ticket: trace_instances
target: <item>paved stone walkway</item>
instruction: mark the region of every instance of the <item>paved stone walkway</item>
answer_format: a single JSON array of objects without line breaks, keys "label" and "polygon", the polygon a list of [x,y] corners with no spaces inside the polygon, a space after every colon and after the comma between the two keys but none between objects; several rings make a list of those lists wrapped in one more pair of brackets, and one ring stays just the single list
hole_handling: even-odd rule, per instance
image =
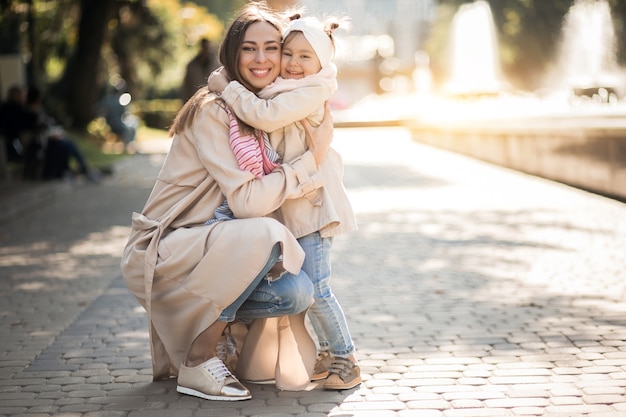
[{"label": "paved stone walkway", "polygon": [[114,177],[99,185],[58,186],[35,205],[0,214],[0,416],[175,417],[207,416],[304,417],[626,416],[626,204],[420,145],[403,128],[337,129],[335,145],[346,161],[345,182],[359,219],[360,231],[335,239],[333,285],[349,319],[365,380],[360,388],[344,392],[327,392],[314,385],[306,392],[279,392],[271,385],[250,385],[253,400],[233,403],[206,401],[176,393],[174,381],[152,383],[145,314],[127,292],[119,273],[119,256],[129,230],[130,212],[141,209],[163,158],[163,153],[135,155],[120,164]]}]

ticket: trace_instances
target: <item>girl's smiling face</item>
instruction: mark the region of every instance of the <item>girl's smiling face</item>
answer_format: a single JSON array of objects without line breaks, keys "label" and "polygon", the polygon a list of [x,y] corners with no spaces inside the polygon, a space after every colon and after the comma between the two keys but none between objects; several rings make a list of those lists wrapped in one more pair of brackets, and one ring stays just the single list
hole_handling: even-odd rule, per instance
[{"label": "girl's smiling face", "polygon": [[258,91],[271,83],[276,79],[280,72],[281,60],[281,35],[274,26],[266,22],[259,21],[250,25],[246,31],[239,53],[238,69],[242,77],[250,86]]},{"label": "girl's smiling face", "polygon": [[321,70],[321,63],[311,44],[306,39],[302,32],[292,32],[287,38],[283,45],[282,51],[280,75],[284,78],[299,79],[309,75],[315,74]]}]

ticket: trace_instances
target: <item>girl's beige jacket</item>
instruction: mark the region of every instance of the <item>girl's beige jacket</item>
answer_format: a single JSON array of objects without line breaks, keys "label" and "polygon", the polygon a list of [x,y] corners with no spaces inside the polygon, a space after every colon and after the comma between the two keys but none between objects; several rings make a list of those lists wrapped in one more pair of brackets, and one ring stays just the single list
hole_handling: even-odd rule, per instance
[{"label": "girl's beige jacket", "polygon": [[[305,255],[291,232],[276,220],[265,216],[279,208],[287,200],[301,198],[324,185],[311,152],[306,152],[259,179],[240,169],[229,144],[227,115],[222,102],[209,95],[198,114],[192,128],[174,136],[172,145],[142,213],[133,213],[132,230],[122,257],[121,268],[127,286],[148,313],[153,364],[153,380],[177,376],[179,367],[195,337],[215,321],[222,310],[236,299],[265,265],[274,244],[281,243],[284,267],[290,272],[298,273]],[[280,389],[301,389],[308,384],[316,353],[311,336],[302,330],[302,314],[294,323],[292,318],[256,320],[249,332],[240,337],[240,357],[237,371],[241,379],[274,379]],[[204,225],[225,198],[237,219]]]},{"label": "girl's beige jacket", "polygon": [[[329,99],[331,92],[325,83],[307,83],[290,91],[283,92],[267,100],[260,99],[238,82],[232,80],[222,92],[221,97],[243,121],[256,128],[269,133],[271,145],[287,162],[307,152],[304,130],[300,121],[306,118],[312,126],[319,126],[324,115],[323,102]],[[320,166],[320,173],[323,179],[324,187],[314,190],[304,198],[288,200],[272,215],[288,227],[297,238],[319,231],[323,238],[357,230],[357,222],[343,182],[343,162],[340,154],[331,148]]]}]

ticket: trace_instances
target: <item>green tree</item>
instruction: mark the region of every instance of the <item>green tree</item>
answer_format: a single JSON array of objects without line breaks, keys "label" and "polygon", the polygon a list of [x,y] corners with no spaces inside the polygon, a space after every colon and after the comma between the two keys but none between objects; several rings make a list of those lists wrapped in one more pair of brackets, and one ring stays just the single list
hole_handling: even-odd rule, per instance
[{"label": "green tree", "polygon": [[235,11],[244,5],[248,0],[193,0],[190,2],[205,8],[211,13],[216,15],[221,21],[226,22],[231,18]]},{"label": "green tree", "polygon": [[616,33],[616,37],[620,40],[617,46],[617,55],[618,63],[622,65],[626,65],[626,42],[624,41],[626,34],[626,3],[622,0],[610,0],[609,3],[611,7],[611,11]]},{"label": "green tree", "polygon": [[63,76],[57,85],[57,92],[65,90],[65,109],[68,116],[67,120],[71,126],[81,129],[86,128],[87,124],[93,119],[98,95],[98,89],[93,87],[99,85],[98,74],[97,70],[101,63],[101,48],[105,38],[108,21],[115,8],[115,0],[80,0],[80,7],[81,11],[78,30],[76,48],[68,62]]},{"label": "green tree", "polygon": [[557,55],[563,19],[573,2],[572,0],[532,1],[506,0],[501,2],[490,2],[499,36],[500,48],[500,56],[504,71],[508,79],[521,88],[532,89],[541,86],[542,80],[553,64]]},{"label": "green tree", "polygon": [[[507,80],[519,88],[532,89],[537,87],[554,57],[560,35],[560,28],[563,17],[569,8],[573,0],[555,0],[547,2],[543,0],[489,0],[489,4],[498,36],[499,54],[502,72]],[[433,55],[436,77],[441,82],[446,76],[445,68],[449,65],[447,53],[449,42],[448,35],[451,31],[452,20],[461,5],[473,2],[462,0],[440,0],[433,35],[428,43],[428,49]]]},{"label": "green tree", "polygon": [[96,103],[108,85],[123,79],[135,99],[177,88],[183,73],[186,60],[197,51],[197,40],[205,36],[217,42],[221,38],[223,26],[219,19],[201,7],[191,4],[181,5],[180,0],[161,0],[150,2],[143,0],[0,0],[0,53],[19,53],[28,58],[28,83],[47,90],[49,110],[59,119],[76,128],[84,128],[96,114]]}]

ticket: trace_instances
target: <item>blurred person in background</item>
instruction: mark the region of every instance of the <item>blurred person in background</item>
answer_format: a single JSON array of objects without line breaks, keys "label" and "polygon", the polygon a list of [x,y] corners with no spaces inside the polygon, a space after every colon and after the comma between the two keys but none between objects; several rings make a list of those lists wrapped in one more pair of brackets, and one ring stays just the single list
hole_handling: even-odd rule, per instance
[{"label": "blurred person in background", "polygon": [[[26,120],[29,124],[24,124],[24,130],[30,131],[33,137],[27,149],[27,160],[31,162],[42,158],[41,178],[45,180],[54,179],[71,179],[76,175],[81,175],[90,181],[99,182],[101,176],[98,170],[90,169],[84,156],[75,142],[69,138],[65,129],[44,111],[42,104],[42,92],[36,87],[30,87],[27,92],[26,105]],[[71,168],[71,160],[75,161],[78,169],[75,173]],[[31,172],[31,176],[38,176],[38,173]]]},{"label": "blurred person in background", "polygon": [[219,65],[214,47],[207,38],[202,38],[200,42],[200,50],[196,56],[187,64],[186,71],[181,90],[181,101],[185,102],[201,87],[206,86],[207,80],[212,71],[216,69]]},{"label": "blurred person in background", "polygon": [[25,112],[25,93],[24,88],[18,85],[13,85],[8,89],[6,98],[0,105],[0,136],[4,143],[7,161],[12,162],[17,162],[22,161],[24,153],[24,147],[20,137],[23,131],[23,127],[27,122],[25,119],[27,116]]},{"label": "blurred person in background", "polygon": [[126,152],[133,153],[135,149],[134,144],[138,122],[137,117],[132,114],[129,108],[131,97],[129,93],[124,91],[126,84],[124,80],[120,80],[119,82],[109,89],[109,93],[107,93],[100,103],[99,111],[104,117],[112,132],[120,138],[124,144]]}]

